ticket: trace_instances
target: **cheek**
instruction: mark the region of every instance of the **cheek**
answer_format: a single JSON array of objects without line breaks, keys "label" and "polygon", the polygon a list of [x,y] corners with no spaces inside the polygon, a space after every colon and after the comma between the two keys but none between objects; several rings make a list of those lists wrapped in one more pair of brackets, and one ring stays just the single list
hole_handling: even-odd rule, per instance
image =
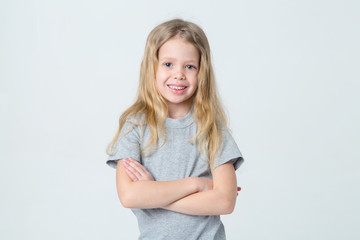
[{"label": "cheek", "polygon": [[157,74],[156,77],[155,82],[156,80],[155,84],[158,91],[162,92],[164,88],[164,80],[162,76],[160,75],[162,74]]},{"label": "cheek", "polygon": [[155,77],[156,84],[158,84],[159,80],[160,82],[161,77],[161,73],[158,71],[157,70]]},{"label": "cheek", "polygon": [[193,92],[194,95],[198,90],[199,86],[198,84],[198,80],[196,76],[194,83],[193,84],[194,87]]},{"label": "cheek", "polygon": [[195,88],[199,87],[198,86],[198,79],[196,74],[192,79],[192,82],[191,83],[194,87]]},{"label": "cheek", "polygon": [[160,71],[158,71],[156,75],[156,80],[158,83],[163,82],[166,80],[166,74],[164,72]]}]

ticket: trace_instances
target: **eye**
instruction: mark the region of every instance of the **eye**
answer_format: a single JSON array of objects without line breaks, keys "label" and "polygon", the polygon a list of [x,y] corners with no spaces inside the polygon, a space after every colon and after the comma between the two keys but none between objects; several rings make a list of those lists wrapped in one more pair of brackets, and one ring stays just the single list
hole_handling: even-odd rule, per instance
[{"label": "eye", "polygon": [[166,66],[167,67],[172,67],[172,63],[167,62],[163,64]]},{"label": "eye", "polygon": [[186,65],[185,68],[190,69],[198,69],[193,65]]}]

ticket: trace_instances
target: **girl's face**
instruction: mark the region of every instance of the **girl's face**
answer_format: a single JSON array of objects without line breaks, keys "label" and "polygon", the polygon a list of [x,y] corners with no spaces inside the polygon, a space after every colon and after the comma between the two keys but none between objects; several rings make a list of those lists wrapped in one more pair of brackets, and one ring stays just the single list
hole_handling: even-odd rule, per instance
[{"label": "girl's face", "polygon": [[194,45],[183,39],[177,36],[166,41],[158,50],[158,57],[159,62],[156,74],[156,86],[161,95],[164,97],[168,105],[169,111],[175,112],[179,110],[182,111],[186,111],[190,109],[191,105],[192,97],[197,88],[198,79],[197,78],[199,67],[200,56],[198,51]]}]

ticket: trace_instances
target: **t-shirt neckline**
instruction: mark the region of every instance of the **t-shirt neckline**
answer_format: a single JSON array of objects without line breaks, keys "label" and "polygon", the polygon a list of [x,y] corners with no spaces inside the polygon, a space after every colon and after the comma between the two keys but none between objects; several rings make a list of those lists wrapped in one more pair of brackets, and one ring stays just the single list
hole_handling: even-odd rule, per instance
[{"label": "t-shirt neckline", "polygon": [[192,114],[192,107],[187,114],[182,118],[175,119],[167,117],[165,121],[165,127],[168,128],[183,128],[187,127],[193,123]]}]

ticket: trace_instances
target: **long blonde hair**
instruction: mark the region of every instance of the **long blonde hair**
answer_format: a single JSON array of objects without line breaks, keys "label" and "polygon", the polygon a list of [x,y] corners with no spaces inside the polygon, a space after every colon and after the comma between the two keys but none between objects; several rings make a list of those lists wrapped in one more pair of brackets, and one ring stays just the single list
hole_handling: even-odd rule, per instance
[{"label": "long blonde hair", "polygon": [[215,85],[215,79],[211,62],[210,47],[206,36],[202,29],[194,23],[179,19],[175,19],[163,23],[154,28],[150,33],[147,39],[144,56],[141,64],[139,84],[135,103],[126,110],[121,116],[119,120],[119,128],[115,136],[108,146],[106,151],[108,155],[114,155],[114,146],[126,121],[132,118],[136,118],[139,125],[147,125],[152,136],[140,152],[150,152],[155,149],[160,138],[165,136],[164,122],[168,115],[168,108],[165,100],[158,91],[155,84],[155,79],[158,63],[158,51],[161,46],[172,37],[178,36],[193,44],[198,50],[200,54],[200,66],[198,74],[198,86],[196,91],[193,96],[193,108],[194,116],[198,129],[196,134],[190,141],[196,143],[200,151],[206,156],[209,170],[212,171],[215,159],[222,146],[222,134],[223,128],[227,126],[227,121],[226,116],[218,96],[217,89]]}]

